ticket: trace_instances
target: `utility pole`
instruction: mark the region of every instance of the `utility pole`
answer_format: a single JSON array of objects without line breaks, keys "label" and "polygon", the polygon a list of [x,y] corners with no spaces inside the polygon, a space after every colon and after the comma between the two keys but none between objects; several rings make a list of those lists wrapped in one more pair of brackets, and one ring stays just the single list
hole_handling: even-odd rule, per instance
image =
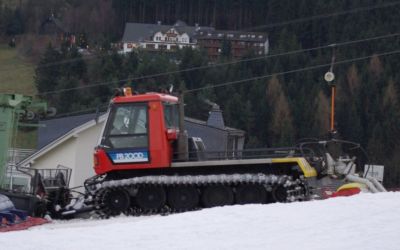
[{"label": "utility pole", "polygon": [[327,83],[331,88],[331,100],[330,119],[330,128],[329,132],[332,138],[336,132],[335,125],[335,107],[336,89],[336,85],[334,82],[335,76],[333,72],[333,68],[335,61],[335,44],[332,44],[333,50],[332,54],[331,65],[329,71],[325,73],[324,78]]}]

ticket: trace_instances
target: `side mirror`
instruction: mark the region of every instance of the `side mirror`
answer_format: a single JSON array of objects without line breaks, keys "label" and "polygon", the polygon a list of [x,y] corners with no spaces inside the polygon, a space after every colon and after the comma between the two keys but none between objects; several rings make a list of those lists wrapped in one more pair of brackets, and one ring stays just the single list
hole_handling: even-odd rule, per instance
[{"label": "side mirror", "polygon": [[176,129],[167,129],[166,135],[167,133],[167,138],[169,141],[176,140],[177,140],[178,136],[178,133]]}]

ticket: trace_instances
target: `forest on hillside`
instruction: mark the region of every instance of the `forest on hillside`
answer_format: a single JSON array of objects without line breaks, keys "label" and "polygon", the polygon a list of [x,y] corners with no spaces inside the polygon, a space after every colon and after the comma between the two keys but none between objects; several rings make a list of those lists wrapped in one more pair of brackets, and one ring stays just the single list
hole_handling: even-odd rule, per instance
[{"label": "forest on hillside", "polygon": [[[337,63],[333,67],[337,92],[336,126],[339,138],[360,142],[369,153],[371,162],[385,165],[385,183],[389,186],[400,186],[400,180],[400,60],[399,53],[400,3],[395,1],[373,0],[148,0],[63,0],[21,0],[10,6],[0,3],[0,35],[5,40],[14,36],[22,37],[38,33],[38,26],[53,13],[70,32],[84,35],[86,44],[99,49],[89,57],[80,55],[77,48],[64,44],[60,47],[49,43],[37,61],[35,82],[39,95],[57,107],[60,114],[71,114],[105,107],[115,87],[129,85],[140,91],[156,90],[173,84],[175,88],[189,90],[203,88],[186,94],[186,114],[204,120],[210,107],[205,102],[206,98],[222,106],[226,125],[246,130],[246,147],[284,146],[291,145],[302,138],[326,136],[329,129],[330,87],[322,78],[329,69],[333,54]],[[218,29],[243,30],[265,32],[269,35],[270,55],[260,59],[249,53],[243,61],[233,63],[228,52],[211,67],[188,71],[190,68],[211,65],[204,52],[187,49],[179,51],[172,60],[169,54],[150,54],[143,51],[122,55],[107,49],[111,43],[120,41],[125,22],[139,22],[172,24],[181,19],[190,25],[213,26]],[[212,86],[241,80],[243,82],[217,87]]]}]

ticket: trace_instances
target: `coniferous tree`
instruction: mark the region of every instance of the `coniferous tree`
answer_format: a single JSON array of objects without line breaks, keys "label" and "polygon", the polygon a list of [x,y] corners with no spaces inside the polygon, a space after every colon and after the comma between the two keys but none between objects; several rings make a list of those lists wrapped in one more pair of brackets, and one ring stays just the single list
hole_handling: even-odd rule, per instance
[{"label": "coniferous tree", "polygon": [[55,50],[51,44],[49,44],[36,69],[35,76],[35,81],[36,87],[39,93],[56,90],[55,89],[57,85],[57,81],[61,73],[61,66],[59,62],[62,58],[61,54],[56,50]]},{"label": "coniferous tree", "polygon": [[272,116],[270,128],[270,132],[272,141],[272,145],[280,146],[289,145],[293,144],[294,138],[294,130],[292,122],[293,122],[289,105],[280,82],[276,76],[275,76],[270,79],[266,92],[267,99],[271,108]]}]

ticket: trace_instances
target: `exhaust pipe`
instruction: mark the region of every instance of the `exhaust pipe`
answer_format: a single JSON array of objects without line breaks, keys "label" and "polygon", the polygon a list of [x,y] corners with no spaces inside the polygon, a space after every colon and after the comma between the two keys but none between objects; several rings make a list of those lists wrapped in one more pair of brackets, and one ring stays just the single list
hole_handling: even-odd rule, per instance
[{"label": "exhaust pipe", "polygon": [[176,158],[180,161],[188,161],[189,159],[188,146],[188,136],[187,132],[184,128],[184,94],[182,90],[179,95],[179,135],[177,143],[178,143],[177,147],[178,153],[177,151],[178,157]]}]

